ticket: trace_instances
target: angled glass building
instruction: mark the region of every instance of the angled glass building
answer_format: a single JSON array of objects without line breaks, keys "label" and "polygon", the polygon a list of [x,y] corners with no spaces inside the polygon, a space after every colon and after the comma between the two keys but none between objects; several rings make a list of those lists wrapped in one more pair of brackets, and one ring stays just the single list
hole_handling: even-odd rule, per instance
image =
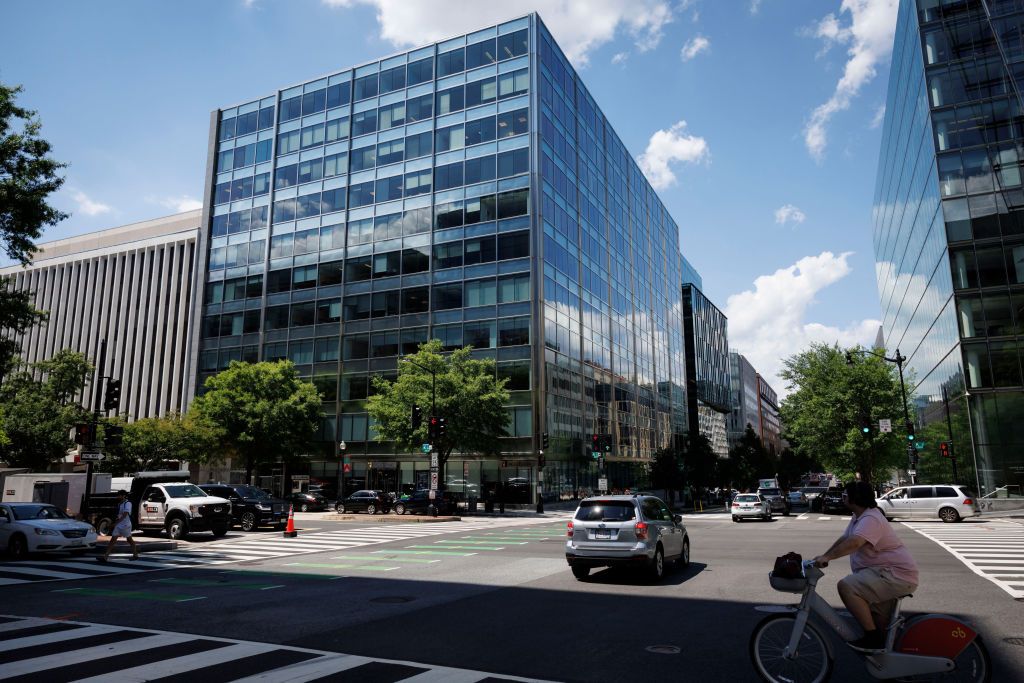
[{"label": "angled glass building", "polygon": [[931,479],[952,479],[952,464],[939,458],[938,442],[952,441],[959,466],[958,478],[988,494],[1006,486],[1024,486],[1024,389],[1020,354],[1024,323],[1024,193],[1020,165],[1024,143],[1024,103],[1019,79],[1024,77],[1024,5],[1018,0],[904,0],[900,3],[874,204],[874,240],[885,344],[891,356],[897,348],[908,357],[920,434],[925,435],[921,460]]},{"label": "angled glass building", "polygon": [[518,503],[535,499],[540,434],[549,433],[543,494],[546,499],[571,498],[595,487],[599,471],[587,452],[592,433],[612,434],[615,445],[606,465],[612,488],[639,485],[654,450],[671,444],[686,431],[681,259],[676,225],[537,14],[329,74],[212,113],[201,256],[204,260],[195,387],[232,360],[291,359],[325,399],[320,451],[310,456],[308,474],[331,485],[341,480],[338,443],[344,441],[352,461],[351,485],[398,491],[425,485],[430,462],[423,454],[396,452],[392,444],[377,442],[365,406],[372,375],[396,376],[398,359],[429,339],[439,339],[448,350],[470,345],[478,357],[493,358],[510,391],[509,433],[499,459],[454,455],[446,473],[451,488],[486,498],[499,481]]}]

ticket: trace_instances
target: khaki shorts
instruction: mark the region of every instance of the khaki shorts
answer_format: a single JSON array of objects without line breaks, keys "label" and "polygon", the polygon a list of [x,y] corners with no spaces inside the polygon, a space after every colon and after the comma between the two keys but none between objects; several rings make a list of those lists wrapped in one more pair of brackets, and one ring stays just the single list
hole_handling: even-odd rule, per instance
[{"label": "khaki shorts", "polygon": [[889,569],[869,567],[861,570],[842,579],[839,583],[850,589],[854,594],[870,603],[871,610],[876,618],[876,622],[887,623],[892,613],[898,598],[911,594],[917,589],[917,585],[895,578]]}]

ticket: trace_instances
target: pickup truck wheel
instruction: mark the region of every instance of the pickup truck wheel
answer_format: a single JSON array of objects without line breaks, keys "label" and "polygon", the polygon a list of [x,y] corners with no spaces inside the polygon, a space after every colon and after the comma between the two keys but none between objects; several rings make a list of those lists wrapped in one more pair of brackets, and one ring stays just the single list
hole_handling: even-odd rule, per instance
[{"label": "pickup truck wheel", "polygon": [[112,519],[105,517],[98,520],[95,525],[96,534],[100,535],[109,536],[113,526]]},{"label": "pickup truck wheel", "polygon": [[212,528],[212,532],[215,537],[222,537],[226,535],[230,526],[226,524],[222,524]]},{"label": "pickup truck wheel", "polygon": [[27,541],[23,535],[19,534],[14,534],[9,540],[7,550],[12,560],[22,560],[28,557],[28,546]]},{"label": "pickup truck wheel", "polygon": [[168,537],[172,540],[183,540],[188,533],[188,526],[186,520],[176,516],[166,522],[166,529]]},{"label": "pickup truck wheel", "polygon": [[255,514],[252,512],[246,512],[241,516],[240,525],[243,531],[249,532],[255,530],[258,526]]}]

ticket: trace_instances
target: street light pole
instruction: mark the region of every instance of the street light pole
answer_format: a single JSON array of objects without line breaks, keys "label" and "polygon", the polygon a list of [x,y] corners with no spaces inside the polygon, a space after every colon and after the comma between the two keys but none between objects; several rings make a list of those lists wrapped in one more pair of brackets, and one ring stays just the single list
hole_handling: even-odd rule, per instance
[{"label": "street light pole", "polygon": [[[888,358],[884,353],[880,353],[867,349],[856,349],[854,352],[862,354],[868,354],[882,359],[886,361],[897,365],[899,374],[902,402],[905,421],[908,437],[911,433],[911,423],[907,401],[903,369],[903,365],[907,358],[903,356],[897,347],[895,358]],[[913,467],[916,454],[915,445],[908,440],[907,446],[908,464]],[[916,473],[911,475],[911,483],[916,485]],[[852,365],[852,360],[849,354],[852,352],[847,352],[848,364]]]}]

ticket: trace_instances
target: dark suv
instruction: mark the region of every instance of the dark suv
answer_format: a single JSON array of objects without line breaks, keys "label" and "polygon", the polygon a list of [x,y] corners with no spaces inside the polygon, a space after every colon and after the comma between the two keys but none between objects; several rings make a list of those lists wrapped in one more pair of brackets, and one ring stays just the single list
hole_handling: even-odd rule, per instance
[{"label": "dark suv", "polygon": [[344,499],[338,501],[335,506],[335,510],[340,513],[351,513],[363,511],[372,514],[389,511],[391,503],[390,497],[382,491],[366,490],[359,490]]},{"label": "dark suv", "polygon": [[843,489],[838,487],[830,487],[821,495],[822,503],[821,512],[828,513],[834,511],[844,513],[848,511],[842,497],[843,493]]},{"label": "dark suv", "polygon": [[400,515],[411,513],[428,513],[431,503],[435,505],[439,514],[448,514],[455,509],[455,494],[437,491],[434,499],[429,498],[430,491],[425,489],[416,491],[406,498],[399,499],[394,505],[394,512]]},{"label": "dark suv", "polygon": [[271,496],[261,489],[251,486],[239,484],[202,484],[198,487],[209,495],[225,498],[231,502],[232,523],[240,526],[245,531],[252,531],[261,526],[271,526],[282,528],[286,521],[288,512],[287,502]]}]

